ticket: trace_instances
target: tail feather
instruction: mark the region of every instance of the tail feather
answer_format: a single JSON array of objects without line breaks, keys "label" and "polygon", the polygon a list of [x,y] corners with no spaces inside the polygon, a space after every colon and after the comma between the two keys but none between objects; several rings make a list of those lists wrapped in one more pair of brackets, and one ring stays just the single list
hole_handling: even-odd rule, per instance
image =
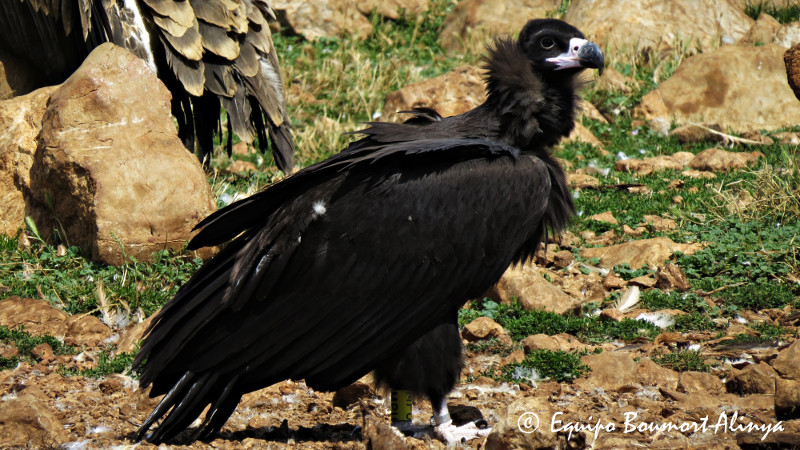
[{"label": "tail feather", "polygon": [[[152,443],[157,444],[171,440],[188,427],[193,421],[197,419],[207,406],[212,405],[198,431],[201,437],[209,438],[214,435],[222,426],[234,410],[241,397],[236,386],[238,377],[226,381],[220,374],[214,373],[197,374],[187,371],[163,399],[136,433],[135,438],[138,442],[143,438]],[[165,417],[158,427],[151,433],[147,434],[150,429],[161,417]]]},{"label": "tail feather", "polygon": [[273,156],[277,167],[287,175],[291,173],[294,167],[294,146],[290,128],[288,121],[284,121],[284,123],[276,126],[272,121],[267,118],[267,125],[269,129],[269,136],[272,144]]}]

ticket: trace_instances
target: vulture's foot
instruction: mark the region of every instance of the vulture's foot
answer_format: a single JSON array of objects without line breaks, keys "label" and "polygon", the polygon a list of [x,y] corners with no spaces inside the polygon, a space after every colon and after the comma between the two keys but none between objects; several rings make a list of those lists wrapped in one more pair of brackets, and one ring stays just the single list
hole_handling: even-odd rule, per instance
[{"label": "vulture's foot", "polygon": [[439,424],[435,428],[435,435],[442,440],[449,446],[471,440],[488,436],[491,431],[490,427],[481,428],[474,422],[470,422],[458,427],[454,425],[452,421]]}]

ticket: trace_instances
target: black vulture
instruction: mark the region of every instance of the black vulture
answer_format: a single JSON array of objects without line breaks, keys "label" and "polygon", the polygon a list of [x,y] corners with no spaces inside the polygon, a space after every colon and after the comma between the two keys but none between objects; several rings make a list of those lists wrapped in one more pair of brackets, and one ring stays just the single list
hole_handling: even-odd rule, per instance
[{"label": "black vulture", "polygon": [[[458,381],[463,363],[456,313],[467,300],[480,296],[498,280],[510,264],[527,260],[550,233],[563,230],[574,209],[562,169],[548,149],[575,127],[577,74],[585,68],[603,69],[603,57],[597,45],[584,39],[579,30],[557,19],[531,20],[522,30],[518,40],[498,39],[485,59],[488,96],[485,103],[462,115],[444,118],[428,107],[413,110],[414,117],[404,124],[374,123],[361,133],[367,135],[338,154],[309,167],[251,197],[228,206],[203,220],[189,248],[228,244],[181,288],[154,319],[133,365],[141,367],[141,387],[152,385],[150,396],[166,394],[135,436],[159,443],[186,429],[210,405],[195,437],[207,440],[217,432],[234,410],[242,395],[287,379],[304,379],[309,387],[323,391],[337,390],[374,370],[377,381],[430,398],[439,435],[450,442],[487,434],[487,430],[455,428],[449,418],[445,398]],[[163,417],[159,427],[148,434],[148,430]]]},{"label": "black vulture", "polygon": [[178,122],[180,136],[188,149],[197,150],[200,161],[206,161],[213,148],[214,133],[221,131],[220,106],[228,112],[228,149],[230,153],[232,130],[244,141],[252,142],[256,136],[263,152],[271,141],[276,167],[288,174],[294,166],[294,146],[287,114],[278,60],[267,21],[274,13],[266,0],[3,0],[0,5],[0,61],[10,56],[31,68],[39,78],[32,88],[63,82],[81,63],[92,49],[103,42],[113,42],[130,50],[145,60],[172,93],[172,111]]}]

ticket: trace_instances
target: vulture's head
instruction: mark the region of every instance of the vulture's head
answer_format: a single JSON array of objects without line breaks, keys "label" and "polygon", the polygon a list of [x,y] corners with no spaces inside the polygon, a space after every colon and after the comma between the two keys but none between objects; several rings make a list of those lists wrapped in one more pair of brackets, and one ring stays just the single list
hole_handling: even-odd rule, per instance
[{"label": "vulture's head", "polygon": [[576,28],[562,21],[554,19],[536,19],[528,22],[519,35],[519,44],[536,71],[545,75],[550,72],[560,71],[565,75],[576,74],[586,68],[598,69],[601,75],[604,67],[604,60],[602,52],[596,44],[585,39],[584,35]]}]

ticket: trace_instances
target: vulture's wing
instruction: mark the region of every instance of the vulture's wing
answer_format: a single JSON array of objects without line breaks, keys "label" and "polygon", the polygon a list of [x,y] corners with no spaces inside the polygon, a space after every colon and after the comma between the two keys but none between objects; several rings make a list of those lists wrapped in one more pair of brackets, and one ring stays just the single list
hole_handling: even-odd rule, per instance
[{"label": "vulture's wing", "polygon": [[[94,47],[108,40],[110,31],[108,19],[100,1],[84,0],[9,0],[0,2],[0,52],[26,62],[36,70],[38,79],[30,85],[32,89],[42,85],[61,83],[70,73],[76,69]],[[22,94],[27,93],[28,89],[20,88],[17,93]]]},{"label": "vulture's wing", "polygon": [[153,383],[152,395],[170,392],[167,404],[157,409],[145,429],[171,406],[181,404],[165,422],[179,431],[210,403],[215,411],[222,392],[247,392],[288,378],[305,379],[313,389],[331,390],[354,381],[429,330],[468,299],[479,296],[496,281],[511,262],[522,257],[519,249],[531,247],[541,238],[541,225],[553,183],[563,183],[563,173],[550,162],[518,153],[516,149],[484,140],[422,140],[395,144],[379,150],[344,152],[302,171],[254,197],[220,211],[206,220],[197,238],[206,244],[241,233],[228,247],[204,266],[158,314],[137,358],[137,365],[146,358],[141,380],[143,386]]},{"label": "vulture's wing", "polygon": [[149,38],[159,42],[163,52],[156,52],[156,58],[163,57],[169,69],[169,77],[162,69],[161,77],[179,83],[186,92],[173,99],[175,114],[184,130],[184,141],[190,144],[197,138],[202,157],[213,149],[213,131],[220,129],[219,110],[220,102],[229,115],[229,126],[243,141],[250,142],[257,137],[262,148],[266,149],[269,134],[277,166],[288,173],[293,166],[293,145],[290,133],[278,61],[267,20],[275,16],[267,1],[261,0],[142,0],[142,15],[152,18],[154,35]]}]

